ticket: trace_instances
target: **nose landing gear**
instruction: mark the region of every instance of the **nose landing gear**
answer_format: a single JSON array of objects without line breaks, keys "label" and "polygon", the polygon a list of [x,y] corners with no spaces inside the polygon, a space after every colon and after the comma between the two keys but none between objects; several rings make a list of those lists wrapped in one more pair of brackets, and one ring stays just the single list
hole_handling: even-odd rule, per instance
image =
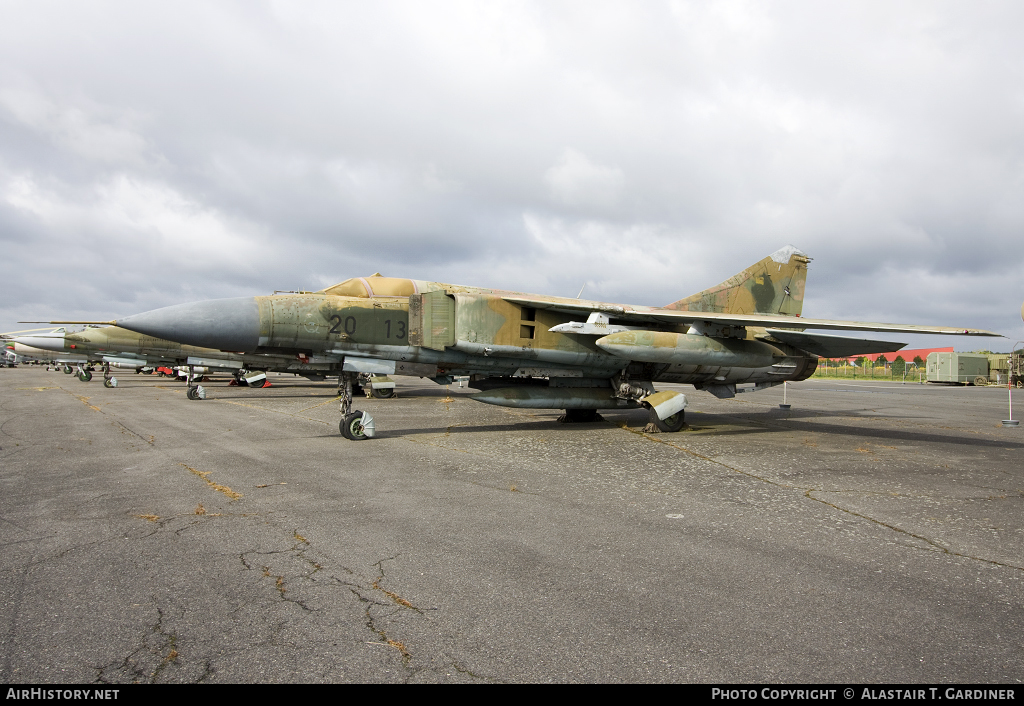
[{"label": "nose landing gear", "polygon": [[358,373],[348,372],[342,372],[339,381],[339,391],[341,395],[341,403],[342,419],[339,426],[341,434],[348,439],[358,441],[373,437],[375,433],[375,426],[373,418],[367,413],[358,410],[352,411],[353,400],[352,398],[354,385],[358,377]]},{"label": "nose landing gear", "polygon": [[111,376],[110,371],[110,362],[104,364],[104,387],[109,388],[113,388],[117,386],[117,379]]},{"label": "nose landing gear", "polygon": [[[194,372],[194,367],[189,365],[186,379],[187,385],[186,398],[195,401],[206,399],[206,390],[200,385],[192,385],[196,380],[196,376]],[[199,376],[200,380],[203,376]]]}]

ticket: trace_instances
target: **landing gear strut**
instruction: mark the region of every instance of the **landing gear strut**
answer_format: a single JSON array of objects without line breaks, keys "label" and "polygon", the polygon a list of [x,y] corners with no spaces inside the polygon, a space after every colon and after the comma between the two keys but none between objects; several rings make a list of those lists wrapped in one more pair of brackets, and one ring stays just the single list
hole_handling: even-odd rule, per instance
[{"label": "landing gear strut", "polygon": [[104,387],[109,388],[113,388],[117,386],[117,379],[111,376],[110,371],[110,364],[108,361],[104,366]]},{"label": "landing gear strut", "polygon": [[193,385],[195,378],[194,367],[189,364],[186,381],[188,386],[186,394],[187,398],[194,401],[206,399],[206,391],[201,385]]},{"label": "landing gear strut", "polygon": [[353,411],[353,389],[359,374],[351,372],[342,372],[339,381],[339,392],[341,396],[341,405],[342,419],[339,426],[341,434],[346,438],[352,440],[364,440],[374,435],[374,422],[370,414],[357,410]]}]

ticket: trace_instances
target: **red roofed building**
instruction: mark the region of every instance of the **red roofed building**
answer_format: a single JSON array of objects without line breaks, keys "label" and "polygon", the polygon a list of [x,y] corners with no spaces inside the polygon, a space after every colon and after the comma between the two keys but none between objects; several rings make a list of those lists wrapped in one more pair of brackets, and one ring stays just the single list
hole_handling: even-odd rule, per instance
[{"label": "red roofed building", "polygon": [[854,362],[859,358],[863,357],[873,362],[877,360],[879,356],[883,356],[888,363],[894,361],[897,356],[901,356],[907,362],[912,362],[918,355],[922,360],[926,361],[929,353],[934,352],[953,352],[955,348],[951,347],[920,349],[907,349],[894,352],[866,354],[844,358],[833,358],[829,360]]}]

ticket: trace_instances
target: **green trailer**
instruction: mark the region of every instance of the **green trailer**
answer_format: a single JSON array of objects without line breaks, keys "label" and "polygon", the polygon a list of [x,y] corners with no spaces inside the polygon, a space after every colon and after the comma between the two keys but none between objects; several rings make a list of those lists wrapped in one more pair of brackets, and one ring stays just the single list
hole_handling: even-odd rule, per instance
[{"label": "green trailer", "polygon": [[948,352],[931,352],[927,357],[927,382],[984,385],[988,383],[989,367],[989,361],[987,355],[979,354]]}]

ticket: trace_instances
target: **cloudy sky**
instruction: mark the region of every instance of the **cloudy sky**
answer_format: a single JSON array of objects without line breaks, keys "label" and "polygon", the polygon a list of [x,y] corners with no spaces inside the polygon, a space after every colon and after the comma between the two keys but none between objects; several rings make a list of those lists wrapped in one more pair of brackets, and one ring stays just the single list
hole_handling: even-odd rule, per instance
[{"label": "cloudy sky", "polygon": [[[1024,5],[1018,2],[551,2],[62,2],[2,2],[0,15],[0,331],[18,329],[18,319],[118,317],[185,301],[320,287],[370,272],[574,297],[585,282],[585,297],[658,306],[711,286],[789,242],[812,256],[805,316],[982,327],[1024,339],[1020,310],[1024,292]],[[1007,349],[1012,341],[912,337],[912,344]]]}]

